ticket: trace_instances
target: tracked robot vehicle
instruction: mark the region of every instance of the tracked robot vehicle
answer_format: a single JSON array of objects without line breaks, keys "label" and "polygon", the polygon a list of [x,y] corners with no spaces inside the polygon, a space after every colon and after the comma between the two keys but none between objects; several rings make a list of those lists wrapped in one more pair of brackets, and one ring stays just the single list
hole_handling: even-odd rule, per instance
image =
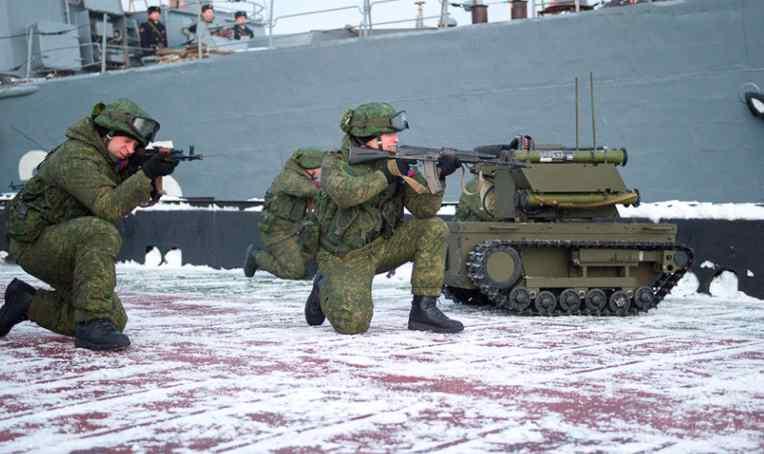
[{"label": "tracked robot vehicle", "polygon": [[[469,304],[491,304],[517,315],[633,315],[655,308],[692,265],[693,251],[677,242],[677,228],[674,224],[629,222],[620,219],[616,205],[630,206],[639,204],[639,192],[626,187],[617,167],[627,165],[627,150],[595,147],[589,148],[528,145],[526,150],[521,144],[513,152],[514,159],[525,166],[504,167],[476,164],[471,169],[477,178],[471,192],[463,194],[459,209],[469,196],[480,213],[479,220],[449,222],[445,293],[450,299]],[[498,152],[504,146],[486,146],[475,149],[481,153]]]}]

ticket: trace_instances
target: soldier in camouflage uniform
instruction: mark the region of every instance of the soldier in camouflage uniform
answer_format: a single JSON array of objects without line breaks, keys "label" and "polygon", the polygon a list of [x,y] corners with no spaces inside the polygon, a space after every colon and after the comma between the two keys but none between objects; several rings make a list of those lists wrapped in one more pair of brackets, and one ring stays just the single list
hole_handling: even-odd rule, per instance
[{"label": "soldier in camouflage uniform", "polygon": [[244,272],[247,277],[252,277],[258,268],[284,279],[306,279],[309,262],[313,263],[318,245],[318,228],[315,222],[315,199],[319,192],[321,167],[321,162],[325,153],[321,149],[305,148],[295,151],[285,165],[282,171],[274,180],[265,197],[262,221],[258,225],[264,249],[258,251],[252,243],[248,246],[245,257]]},{"label": "soldier in camouflage uniform", "polygon": [[[390,271],[407,262],[413,261],[412,292],[414,296],[408,324],[409,329],[452,333],[463,330],[462,324],[445,316],[435,305],[444,282],[447,225],[436,215],[441,205],[443,193],[418,192],[402,180],[402,176],[411,177],[426,185],[425,179],[409,167],[407,161],[394,159],[399,132],[408,128],[404,112],[397,112],[391,105],[384,103],[368,103],[343,113],[341,128],[346,134],[340,151],[327,154],[322,165],[322,179],[318,207],[320,231],[319,272],[322,277],[320,283],[320,307],[312,311],[307,307],[316,301],[309,299],[306,305],[306,313],[324,313],[336,331],[346,334],[362,333],[368,330],[373,313],[371,286],[374,275]],[[390,152],[390,159],[369,163],[349,165],[348,155],[351,144]],[[441,179],[458,168],[458,161],[447,159],[438,163]],[[403,221],[404,206],[413,214],[414,220]],[[321,318],[309,320],[309,324],[320,324]]]},{"label": "soldier in camouflage uniform", "polygon": [[[480,222],[493,221],[492,210],[496,198],[490,196],[490,194],[486,194],[486,198],[481,197],[481,192],[478,187],[478,178],[472,180],[464,187],[457,206],[455,216],[455,221],[468,222]],[[485,208],[489,208],[488,212]]]},{"label": "soldier in camouflage uniform", "polygon": [[8,232],[11,254],[24,270],[52,286],[54,291],[36,289],[16,278],[6,288],[4,305],[0,309],[0,337],[5,336],[14,325],[28,319],[53,332],[75,337],[75,346],[96,350],[114,350],[126,348],[131,342],[122,332],[127,321],[127,316],[115,292],[115,262],[122,241],[117,226],[121,219],[139,205],[150,200],[154,180],[171,173],[178,162],[156,154],[139,167],[128,162],[138,146],[146,146],[154,137],[160,125],[130,100],[119,100],[109,105],[97,104],[92,113],[69,128],[66,133],[68,140],[52,151],[38,168],[38,172],[10,202],[8,218]]}]

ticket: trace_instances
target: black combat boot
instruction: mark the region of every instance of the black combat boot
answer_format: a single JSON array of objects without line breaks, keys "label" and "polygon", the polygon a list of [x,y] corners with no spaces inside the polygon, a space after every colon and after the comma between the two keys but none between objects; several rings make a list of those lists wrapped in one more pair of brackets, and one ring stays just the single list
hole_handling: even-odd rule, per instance
[{"label": "black combat boot", "polygon": [[311,326],[321,326],[325,320],[325,316],[320,306],[320,299],[319,292],[321,276],[320,274],[316,274],[313,281],[313,288],[305,304],[305,310],[304,308],[306,322]]},{"label": "black combat boot", "polygon": [[437,297],[429,296],[419,296],[415,295],[412,302],[412,308],[409,316],[408,329],[412,330],[429,331],[443,333],[456,333],[461,331],[465,328],[460,321],[450,319],[439,310],[436,305]]},{"label": "black combat boot", "polygon": [[101,351],[108,351],[121,350],[127,348],[130,344],[129,337],[118,331],[112,321],[107,319],[96,319],[76,324],[75,332],[75,346],[92,350]]},{"label": "black combat boot", "polygon": [[249,244],[246,250],[245,259],[243,267],[245,276],[250,278],[253,277],[257,269],[256,259],[255,255],[257,251],[254,244]]},{"label": "black combat boot", "polygon": [[32,286],[21,280],[14,278],[5,289],[4,304],[0,309],[0,337],[6,336],[15,325],[24,321],[28,320],[28,311],[31,304],[32,298],[35,295],[36,291]]}]

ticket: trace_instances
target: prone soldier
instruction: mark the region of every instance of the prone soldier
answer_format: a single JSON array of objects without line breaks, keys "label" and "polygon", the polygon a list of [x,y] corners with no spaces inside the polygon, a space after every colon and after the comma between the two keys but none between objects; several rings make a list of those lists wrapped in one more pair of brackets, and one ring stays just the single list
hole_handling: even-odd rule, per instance
[{"label": "prone soldier", "polygon": [[[463,324],[446,316],[435,306],[444,282],[447,225],[437,216],[444,192],[430,193],[425,186],[424,178],[411,168],[406,160],[394,159],[399,133],[408,128],[405,112],[398,112],[388,103],[368,103],[346,111],[341,118],[341,129],[346,133],[340,150],[327,154],[322,164],[321,192],[318,201],[318,217],[320,229],[319,270],[319,297],[307,299],[305,313],[321,315],[307,320],[310,325],[322,324],[325,314],[336,331],[345,334],[358,334],[368,330],[373,314],[371,288],[374,275],[390,271],[407,262],[413,261],[412,287],[413,299],[408,324],[408,329],[454,333],[463,330]],[[350,164],[348,160],[351,146],[361,146],[390,153],[389,158],[368,163]],[[458,159],[443,158],[438,164],[439,177],[443,179],[459,167]],[[412,220],[403,220],[404,206],[414,215]]]},{"label": "prone soldier", "polygon": [[157,153],[138,166],[129,162],[137,147],[144,147],[153,140],[160,127],[159,123],[131,101],[122,99],[107,105],[98,102],[89,115],[81,119],[66,131],[67,140],[51,152],[40,165],[37,173],[11,201],[8,217],[9,252],[25,271],[50,285],[54,290],[37,289],[16,278],[6,288],[4,305],[0,309],[0,337],[5,336],[18,323],[30,320],[51,331],[75,338],[75,346],[95,350],[119,350],[130,346],[130,339],[123,333],[128,317],[114,289],[116,284],[115,264],[121,244],[121,237],[117,225],[121,219],[139,205],[151,200],[155,179],[171,174],[179,161]]}]

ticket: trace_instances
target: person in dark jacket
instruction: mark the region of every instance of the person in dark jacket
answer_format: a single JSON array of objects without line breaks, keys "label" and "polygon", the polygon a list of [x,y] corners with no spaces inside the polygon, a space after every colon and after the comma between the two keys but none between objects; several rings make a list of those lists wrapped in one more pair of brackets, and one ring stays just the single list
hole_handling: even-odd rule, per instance
[{"label": "person in dark jacket", "polygon": [[236,23],[233,28],[233,39],[238,40],[246,39],[250,39],[254,37],[254,32],[246,25],[247,21],[247,16],[246,12],[242,11],[235,12],[235,19]]},{"label": "person in dark jacket", "polygon": [[157,49],[168,47],[167,33],[165,27],[160,20],[161,11],[160,7],[152,6],[147,9],[148,16],[148,20],[140,25],[139,31],[143,56],[156,54]]}]

